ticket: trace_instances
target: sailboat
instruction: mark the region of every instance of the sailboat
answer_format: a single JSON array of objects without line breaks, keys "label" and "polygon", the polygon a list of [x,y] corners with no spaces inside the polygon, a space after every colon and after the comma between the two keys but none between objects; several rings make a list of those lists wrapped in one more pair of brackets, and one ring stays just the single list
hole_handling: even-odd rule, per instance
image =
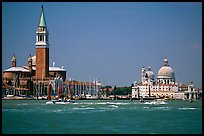
[{"label": "sailboat", "polygon": [[[48,104],[67,104],[74,103],[76,102],[70,99],[67,100],[65,99],[60,98],[62,94],[62,87],[60,83],[58,90],[58,100],[52,100],[45,103]],[[71,88],[70,90],[70,97],[71,95]],[[72,97],[71,96],[71,98],[72,98]]]}]

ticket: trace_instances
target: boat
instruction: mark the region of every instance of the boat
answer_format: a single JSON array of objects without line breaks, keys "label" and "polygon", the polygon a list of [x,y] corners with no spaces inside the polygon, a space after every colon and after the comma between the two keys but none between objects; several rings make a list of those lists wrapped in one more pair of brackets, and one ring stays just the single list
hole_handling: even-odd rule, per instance
[{"label": "boat", "polygon": [[98,97],[96,96],[92,96],[94,95],[87,94],[86,97],[86,99],[93,100],[98,99]]},{"label": "boat", "polygon": [[150,102],[146,102],[143,104],[150,104],[154,105],[163,104],[167,104],[166,100],[164,99],[156,99]]},{"label": "boat", "polygon": [[143,97],[140,97],[140,102],[143,103],[144,102]]},{"label": "boat", "polygon": [[41,100],[47,100],[47,96],[38,96],[38,98],[35,97],[36,99]]},{"label": "boat", "polygon": [[[70,87],[70,99],[67,100],[66,98],[64,99],[62,99],[62,86],[60,85],[59,84],[58,93],[57,99],[58,98],[57,100],[51,100],[46,102],[46,104],[66,104],[75,103],[74,99],[73,101],[72,98],[72,90]],[[50,85],[48,88],[48,97],[50,100]]]},{"label": "boat", "polygon": [[57,100],[52,100],[45,103],[48,104],[66,104],[75,103],[75,101],[69,99],[67,100],[59,99]]}]

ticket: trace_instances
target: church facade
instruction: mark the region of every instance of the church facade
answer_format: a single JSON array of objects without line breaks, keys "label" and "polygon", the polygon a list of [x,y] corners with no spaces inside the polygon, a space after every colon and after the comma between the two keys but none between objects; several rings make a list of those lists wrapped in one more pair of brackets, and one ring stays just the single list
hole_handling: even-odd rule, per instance
[{"label": "church facade", "polygon": [[49,66],[49,34],[48,29],[46,23],[43,7],[42,5],[42,8],[39,23],[36,32],[36,41],[35,45],[36,49],[36,54],[33,56],[29,55],[28,58],[28,62],[27,66],[23,66],[19,67],[17,65],[17,60],[15,55],[14,54],[11,60],[11,67],[3,71],[3,77],[2,81],[3,85],[3,94],[6,95],[10,94],[15,95],[23,94],[34,95],[37,93],[40,93],[37,95],[47,95],[48,85],[50,84],[50,80],[54,80],[57,77],[64,81],[66,80],[66,70],[62,67],[56,67],[54,63],[53,62],[53,66]]},{"label": "church facade", "polygon": [[135,81],[132,87],[132,98],[142,98],[140,97],[147,98],[159,98],[178,99],[197,99],[198,97],[198,93],[192,81],[191,82],[189,85],[183,84],[179,84],[175,79],[175,74],[173,69],[169,66],[167,58],[163,60],[163,66],[159,69],[157,78],[155,79],[154,74],[150,67],[146,70],[145,67],[142,67],[141,76],[141,82],[138,83]]}]

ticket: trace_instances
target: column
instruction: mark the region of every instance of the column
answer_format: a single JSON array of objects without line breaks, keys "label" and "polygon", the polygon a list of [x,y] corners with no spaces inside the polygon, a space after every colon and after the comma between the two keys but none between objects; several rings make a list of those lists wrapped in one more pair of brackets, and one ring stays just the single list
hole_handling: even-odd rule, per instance
[{"label": "column", "polygon": [[192,95],[193,94],[189,93],[189,99],[192,99]]},{"label": "column", "polygon": [[194,99],[197,99],[197,95],[196,97],[197,93],[194,93]]},{"label": "column", "polygon": [[46,35],[44,35],[44,40],[46,43]]}]

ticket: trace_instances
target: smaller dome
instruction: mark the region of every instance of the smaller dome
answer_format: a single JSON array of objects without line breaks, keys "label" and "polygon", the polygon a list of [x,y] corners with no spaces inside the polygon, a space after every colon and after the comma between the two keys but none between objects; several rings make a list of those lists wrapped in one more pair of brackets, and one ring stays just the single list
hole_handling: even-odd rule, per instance
[{"label": "smaller dome", "polygon": [[154,73],[151,71],[147,71],[146,73],[148,77],[149,78],[153,80],[154,80]]},{"label": "smaller dome", "polygon": [[152,72],[150,67],[148,67],[148,71],[146,71],[147,78],[149,78],[153,80],[154,80],[154,73]]},{"label": "smaller dome", "polygon": [[32,65],[36,65],[36,56],[33,56],[32,59]]}]

